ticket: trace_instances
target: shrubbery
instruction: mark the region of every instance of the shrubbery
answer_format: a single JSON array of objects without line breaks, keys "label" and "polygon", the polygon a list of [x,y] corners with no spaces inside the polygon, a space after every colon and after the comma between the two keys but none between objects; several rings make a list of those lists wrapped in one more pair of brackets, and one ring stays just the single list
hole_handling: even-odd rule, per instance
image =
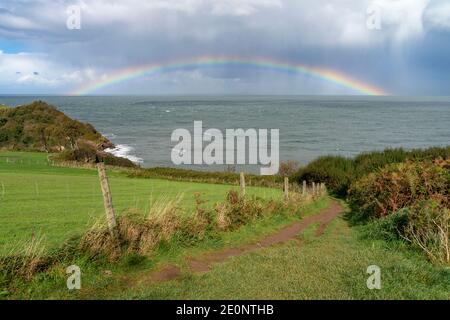
[{"label": "shrubbery", "polygon": [[442,148],[435,147],[423,150],[419,149],[408,151],[401,149],[389,149],[384,151],[361,154],[353,159],[336,156],[321,157],[298,171],[296,179],[300,183],[304,180],[309,181],[324,182],[333,194],[347,199],[352,210],[348,217],[353,222],[365,223],[371,221],[365,229],[367,234],[372,237],[381,238],[388,241],[399,240],[407,241],[422,250],[433,260],[449,263],[449,237],[450,219],[449,215],[450,201],[450,160],[441,160],[450,158],[450,147]]},{"label": "shrubbery", "polygon": [[0,149],[54,152],[60,153],[52,160],[69,161],[84,163],[106,162],[104,163],[112,166],[135,167],[133,163],[127,159],[116,157],[103,151],[106,148],[113,146],[111,142],[100,134],[92,125],[75,120],[70,118],[52,106],[42,101],[37,101],[30,104],[14,108],[0,107]]},{"label": "shrubbery", "polygon": [[364,153],[354,158],[347,158],[339,156],[331,156],[321,157],[302,168],[297,173],[296,178],[299,183],[303,180],[309,181],[322,182],[326,183],[330,191],[336,195],[342,197],[346,197],[349,187],[352,182],[389,164],[400,163],[408,160],[415,161],[421,161],[432,160],[441,158],[445,159],[450,158],[450,146],[448,147],[434,147],[426,149],[415,149],[407,151],[403,149],[389,149],[377,152]]},{"label": "shrubbery", "polygon": [[112,144],[90,125],[72,119],[52,106],[42,101],[37,101],[28,105],[11,108],[0,108],[0,148],[11,150],[26,150],[35,151],[56,152],[66,149],[75,149],[78,140],[82,140],[89,141],[101,147],[103,145],[108,145]]},{"label": "shrubbery", "polygon": [[138,166],[128,159],[114,156],[111,154],[98,150],[94,144],[84,141],[80,141],[75,149],[71,150],[66,150],[62,152],[51,157],[52,161],[61,164],[65,162],[75,162],[79,164],[87,163],[88,164],[94,164],[99,162],[103,162],[107,165],[112,166],[134,168]]},{"label": "shrubbery", "polygon": [[236,229],[243,225],[248,223],[260,217],[264,214],[265,208],[272,208],[271,206],[264,203],[262,199],[241,197],[236,191],[231,190],[227,195],[227,201],[216,205],[215,209],[217,213],[216,226],[221,230],[231,230]]},{"label": "shrubbery", "polygon": [[417,247],[423,250],[432,260],[450,263],[450,210],[447,204],[434,200],[424,200],[415,202],[408,210],[408,223],[404,230],[404,238]]},{"label": "shrubbery", "polygon": [[354,161],[348,158],[336,156],[324,156],[326,157],[321,157],[311,163],[305,167],[301,168],[296,175],[296,179],[299,184],[301,184],[303,180],[311,182],[321,182],[326,184],[327,188],[337,195],[342,196],[346,195],[348,187],[355,175]]},{"label": "shrubbery", "polygon": [[403,163],[389,165],[360,179],[352,184],[349,193],[348,200],[352,209],[350,217],[354,220],[372,221],[368,229],[371,236],[388,240],[405,240],[424,251],[431,260],[450,263],[449,243],[450,215],[450,160],[439,160],[416,162],[408,161]]},{"label": "shrubbery", "polygon": [[419,200],[435,199],[449,204],[449,172],[445,167],[445,162],[432,161],[422,162],[409,162],[389,165],[356,181],[351,185],[348,196],[348,200],[351,208],[360,213],[366,218],[377,218],[386,216],[401,209],[409,206]]},{"label": "shrubbery", "polygon": [[393,213],[388,216],[381,219],[372,220],[372,221],[364,226],[362,234],[364,238],[373,239],[379,239],[387,241],[400,241],[404,240],[403,236],[406,228],[408,224],[408,209],[403,209]]},{"label": "shrubbery", "polygon": [[373,220],[364,227],[363,235],[368,238],[381,239],[387,241],[405,241],[424,252],[432,261],[450,263],[450,209],[437,201],[433,200],[422,200],[416,202],[409,206],[380,219]]}]

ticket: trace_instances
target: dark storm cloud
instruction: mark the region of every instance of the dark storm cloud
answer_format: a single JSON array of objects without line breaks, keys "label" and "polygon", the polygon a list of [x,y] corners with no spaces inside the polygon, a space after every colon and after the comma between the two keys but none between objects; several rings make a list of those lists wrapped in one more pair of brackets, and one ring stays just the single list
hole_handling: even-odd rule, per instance
[{"label": "dark storm cloud", "polygon": [[[445,2],[422,0],[384,0],[372,1],[348,0],[339,2],[328,0],[307,1],[293,0],[198,0],[110,1],[102,0],[80,1],[5,1],[0,5],[0,37],[8,41],[18,41],[29,50],[25,55],[11,52],[0,43],[0,69],[9,80],[0,78],[3,90],[7,90],[11,73],[24,89],[46,91],[51,84],[53,90],[67,91],[83,83],[101,78],[115,70],[131,66],[200,55],[263,56],[281,60],[331,68],[383,87],[394,93],[419,93],[416,84],[421,84],[420,90],[444,94],[450,89],[436,79],[443,79],[449,73],[448,58],[449,44],[436,39],[448,37],[450,28],[445,18],[450,17],[450,9]],[[143,93],[156,89],[169,92],[201,91],[206,86],[208,90],[231,93],[245,91],[270,91],[276,88],[286,88],[296,93],[349,93],[346,89],[297,76],[277,75],[247,68],[238,69],[233,67],[213,70],[189,70],[168,75],[164,74],[141,79],[138,86],[131,82],[118,86],[123,93],[132,92],[138,87]],[[366,25],[368,6],[374,3],[382,9],[382,30],[369,30]],[[67,9],[70,5],[79,5],[81,9],[81,30],[69,30],[66,26],[68,16]],[[43,71],[34,79],[24,76],[37,69]],[[439,68],[428,66],[431,58]]]}]

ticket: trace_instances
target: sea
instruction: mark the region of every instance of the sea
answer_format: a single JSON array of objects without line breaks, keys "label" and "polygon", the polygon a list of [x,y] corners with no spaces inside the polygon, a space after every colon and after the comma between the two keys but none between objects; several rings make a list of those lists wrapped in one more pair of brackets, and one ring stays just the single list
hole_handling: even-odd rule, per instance
[{"label": "sea", "polygon": [[[355,96],[33,96],[29,95],[15,96],[0,95],[0,104],[14,106],[26,104],[36,100],[43,100],[53,105],[71,117],[91,124],[116,145],[116,149],[110,151],[116,155],[125,157],[145,167],[174,167],[170,154],[176,143],[171,141],[172,132],[176,129],[186,129],[193,133],[194,121],[202,121],[204,130],[215,128],[224,131],[228,129],[279,129],[280,141],[279,148],[281,161],[293,160],[303,166],[318,157],[326,155],[339,155],[352,157],[363,152],[401,147],[407,149],[450,145],[450,97],[377,97]],[[194,169],[209,170],[228,169],[215,166],[192,165],[187,167]],[[250,172],[255,170],[254,166],[248,166]]]}]

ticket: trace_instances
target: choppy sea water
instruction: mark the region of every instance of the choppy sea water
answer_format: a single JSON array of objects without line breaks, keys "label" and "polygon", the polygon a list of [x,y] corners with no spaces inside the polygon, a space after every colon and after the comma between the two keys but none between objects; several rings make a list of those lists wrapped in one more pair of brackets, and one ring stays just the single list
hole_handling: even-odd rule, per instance
[{"label": "choppy sea water", "polygon": [[295,160],[304,164],[322,155],[335,154],[352,156],[365,151],[380,150],[390,147],[419,148],[431,146],[442,146],[450,144],[450,98],[422,97],[418,98],[382,97],[308,97],[304,96],[238,97],[184,97],[180,96],[170,97],[139,96],[127,97],[122,96],[100,97],[18,96],[0,96],[0,103],[14,106],[28,103],[38,99],[51,103],[70,116],[93,125],[117,146],[113,153],[141,163],[144,167],[165,166],[173,166],[171,159],[171,150],[176,143],[171,142],[172,131],[178,128],[185,128],[193,132],[194,121],[203,121],[203,129],[216,128],[221,130],[242,128],[269,129],[280,129],[280,160]]}]

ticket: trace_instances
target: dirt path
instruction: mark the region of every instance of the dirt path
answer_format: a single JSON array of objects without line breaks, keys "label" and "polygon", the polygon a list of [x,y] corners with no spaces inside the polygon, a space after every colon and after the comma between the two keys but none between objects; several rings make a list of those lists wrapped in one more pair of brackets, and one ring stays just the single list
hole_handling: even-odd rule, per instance
[{"label": "dirt path", "polygon": [[[224,262],[230,258],[255,251],[264,248],[296,239],[298,234],[306,229],[311,225],[315,223],[321,223],[316,232],[317,237],[322,235],[328,224],[335,218],[343,212],[343,208],[333,199],[330,206],[319,213],[315,215],[306,217],[300,221],[296,222],[291,225],[280,230],[274,234],[267,236],[256,243],[234,248],[225,249],[220,251],[208,253],[196,258],[188,258],[187,263],[190,271],[196,273],[200,273],[209,271],[213,264]],[[172,280],[180,276],[181,272],[180,268],[174,265],[168,265],[162,269],[154,272],[144,281],[159,282]]]}]

